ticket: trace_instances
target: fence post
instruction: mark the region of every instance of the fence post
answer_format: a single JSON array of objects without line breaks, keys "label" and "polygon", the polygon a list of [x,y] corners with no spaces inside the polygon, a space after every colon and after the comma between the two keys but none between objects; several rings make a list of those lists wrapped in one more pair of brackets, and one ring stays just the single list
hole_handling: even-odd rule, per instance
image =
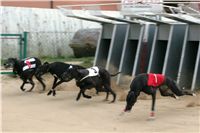
[{"label": "fence post", "polygon": [[21,60],[23,57],[23,52],[22,54],[23,50],[22,52],[23,48],[23,37],[21,33],[19,36],[19,45],[20,49],[19,56]]},{"label": "fence post", "polygon": [[24,49],[23,54],[23,58],[26,58],[27,56],[27,40],[28,32],[24,32],[23,35],[24,47],[23,51]]}]

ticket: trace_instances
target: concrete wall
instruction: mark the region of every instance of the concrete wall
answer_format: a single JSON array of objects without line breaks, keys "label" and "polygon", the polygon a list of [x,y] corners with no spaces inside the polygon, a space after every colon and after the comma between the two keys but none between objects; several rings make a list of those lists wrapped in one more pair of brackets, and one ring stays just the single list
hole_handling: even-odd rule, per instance
[{"label": "concrete wall", "polygon": [[[79,29],[84,28],[97,28],[102,27],[98,23],[90,22],[66,17],[62,15],[60,11],[56,9],[45,9],[31,8],[9,7],[0,7],[2,14],[0,21],[1,25],[1,33],[21,33],[25,31],[29,32],[28,39],[28,56],[60,56],[72,55],[72,49],[68,45],[75,32]],[[1,57],[5,58],[13,56],[18,56],[18,41],[15,39],[1,39]]]}]

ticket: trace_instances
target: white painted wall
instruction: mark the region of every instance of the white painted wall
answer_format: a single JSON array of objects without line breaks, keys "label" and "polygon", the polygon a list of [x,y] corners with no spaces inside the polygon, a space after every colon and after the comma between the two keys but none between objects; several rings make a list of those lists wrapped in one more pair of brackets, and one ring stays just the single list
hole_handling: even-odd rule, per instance
[{"label": "white painted wall", "polygon": [[[78,29],[85,28],[99,28],[100,24],[92,22],[85,21],[72,18],[65,17],[59,10],[55,9],[45,9],[31,8],[9,7],[0,7],[1,13],[1,17],[0,21],[1,25],[1,33],[22,33],[24,30],[30,33],[28,37],[28,56],[56,56],[61,55],[65,56],[68,55],[72,55],[72,49],[68,45],[73,35]],[[18,56],[17,49],[17,40],[9,40],[1,39],[1,56],[6,58],[13,56]]]}]

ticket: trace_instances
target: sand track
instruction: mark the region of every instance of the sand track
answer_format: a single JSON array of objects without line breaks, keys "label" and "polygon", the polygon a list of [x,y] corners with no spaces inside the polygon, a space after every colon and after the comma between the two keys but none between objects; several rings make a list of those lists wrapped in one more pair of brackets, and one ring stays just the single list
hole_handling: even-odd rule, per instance
[{"label": "sand track", "polygon": [[[22,82],[22,81],[17,78],[13,78],[6,76],[1,76],[2,94],[2,128],[3,132],[15,131],[16,132],[93,132],[131,132],[150,132],[166,132],[173,133],[171,132],[192,133],[199,133],[200,119],[200,107],[198,102],[200,99],[200,94],[196,97],[185,96],[177,100],[170,98],[158,98],[156,102],[156,119],[152,121],[147,121],[151,104],[151,100],[138,100],[134,107],[132,112],[120,117],[119,115],[126,103],[118,101],[113,104],[101,101],[105,98],[105,94],[101,94],[100,96],[94,96],[91,100],[85,99],[81,97],[80,101],[75,101],[79,89],[74,84],[74,82],[65,83],[58,89],[56,97],[46,95],[46,93],[40,93],[41,86],[37,85],[33,92],[22,92],[19,88]],[[52,79],[48,79],[48,89],[52,83]],[[189,103],[192,107],[187,107]],[[120,90],[117,95],[120,96]]]}]

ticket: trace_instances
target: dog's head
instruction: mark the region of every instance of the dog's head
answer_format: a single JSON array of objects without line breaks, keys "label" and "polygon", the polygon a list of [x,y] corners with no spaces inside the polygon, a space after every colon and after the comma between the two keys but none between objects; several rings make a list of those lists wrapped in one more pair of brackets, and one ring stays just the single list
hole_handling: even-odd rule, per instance
[{"label": "dog's head", "polygon": [[50,72],[49,71],[49,67],[50,67],[48,62],[45,62],[44,64],[38,67],[35,73],[36,76],[39,77],[40,77],[46,73]]},{"label": "dog's head", "polygon": [[15,64],[15,60],[16,61],[18,60],[15,58],[8,58],[4,63],[4,67],[7,68],[13,68]]},{"label": "dog's head", "polygon": [[131,110],[133,106],[136,101],[136,97],[134,93],[134,91],[129,91],[129,92],[126,98],[126,106],[124,110],[124,112],[128,112],[131,111]]}]

